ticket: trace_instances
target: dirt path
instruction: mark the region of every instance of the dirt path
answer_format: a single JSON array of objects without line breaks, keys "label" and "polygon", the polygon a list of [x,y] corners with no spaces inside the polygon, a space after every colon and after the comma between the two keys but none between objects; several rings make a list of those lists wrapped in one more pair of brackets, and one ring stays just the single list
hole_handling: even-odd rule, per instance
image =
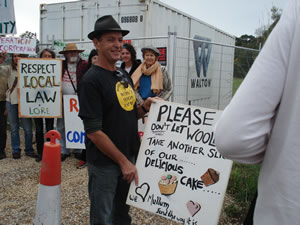
[{"label": "dirt path", "polygon": [[[35,214],[39,183],[40,163],[35,162],[35,160],[24,155],[24,150],[20,159],[16,160],[12,158],[9,135],[8,134],[7,151],[6,149],[7,158],[0,161],[0,224],[32,224]],[[88,181],[87,168],[79,169],[76,168],[77,159],[69,156],[62,164],[61,200],[62,212],[62,217],[61,222],[66,225],[75,224],[80,224],[84,225],[89,224],[89,202],[87,188]],[[174,225],[178,224],[164,218],[142,210],[131,207],[131,213],[133,220],[133,224],[138,225],[153,225],[157,224],[168,225]],[[231,224],[229,220],[222,214],[219,225],[227,224]],[[225,204],[229,203],[231,200],[226,197]],[[22,140],[22,150],[23,148],[23,142]]]}]

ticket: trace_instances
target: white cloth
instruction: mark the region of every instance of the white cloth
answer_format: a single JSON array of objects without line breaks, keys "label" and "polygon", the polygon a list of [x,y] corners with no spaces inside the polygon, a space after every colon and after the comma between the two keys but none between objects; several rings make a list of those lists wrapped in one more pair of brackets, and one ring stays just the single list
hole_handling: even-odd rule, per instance
[{"label": "white cloth", "polygon": [[[63,95],[75,95],[76,93],[72,85],[71,81],[67,72],[67,70],[65,70],[65,72],[63,76],[62,83],[62,91]],[[76,75],[76,69],[77,65],[75,64],[68,64],[68,70],[74,86],[75,88],[77,87],[76,82],[77,82]]]},{"label": "white cloth", "polygon": [[127,71],[128,75],[132,67],[125,67],[126,73]]},{"label": "white cloth", "polygon": [[18,90],[19,86],[17,82],[17,84],[13,90],[11,94],[10,91],[10,90],[13,86],[13,84],[15,80],[18,76],[18,74],[17,70],[14,70],[11,65],[7,65],[8,71],[8,88],[9,88],[6,93],[6,101],[10,102],[12,104],[18,104]]},{"label": "white cloth", "polygon": [[253,164],[262,162],[258,185],[258,196],[254,216],[254,225],[293,225],[300,224],[300,86],[300,0],[291,0],[277,25],[268,39],[260,54],[255,61],[247,76],[230,103],[226,108],[216,126],[216,147],[224,157],[243,163]]}]

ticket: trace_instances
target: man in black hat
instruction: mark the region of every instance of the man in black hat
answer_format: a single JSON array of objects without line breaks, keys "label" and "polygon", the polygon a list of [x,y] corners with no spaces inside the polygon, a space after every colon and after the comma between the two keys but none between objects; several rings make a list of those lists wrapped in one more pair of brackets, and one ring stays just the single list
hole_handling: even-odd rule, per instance
[{"label": "man in black hat", "polygon": [[121,69],[117,69],[115,64],[120,57],[122,49],[123,37],[130,32],[121,29],[118,23],[114,20],[112,16],[103,16],[96,21],[94,31],[87,36],[93,41],[94,45],[98,52],[98,59],[95,65],[93,65],[83,78],[80,85],[79,99],[80,107],[79,116],[82,118],[87,136],[86,141],[89,181],[88,187],[91,205],[90,210],[90,224],[95,224],[116,225],[120,224],[124,225],[131,224],[131,219],[128,213],[130,207],[125,204],[130,182],[134,180],[136,185],[138,185],[138,177],[137,170],[134,164],[140,144],[138,134],[137,123],[137,119],[142,117],[145,113],[149,111],[151,103],[156,101],[152,98],[147,99],[143,105],[137,106],[133,88],[133,84],[131,79],[125,71]]}]

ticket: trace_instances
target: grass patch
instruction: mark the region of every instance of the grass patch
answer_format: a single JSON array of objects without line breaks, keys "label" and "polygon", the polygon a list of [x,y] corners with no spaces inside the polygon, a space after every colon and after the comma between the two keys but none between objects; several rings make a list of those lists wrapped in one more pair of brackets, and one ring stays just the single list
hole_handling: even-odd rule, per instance
[{"label": "grass patch", "polygon": [[232,169],[229,181],[227,193],[228,192],[239,204],[244,205],[248,205],[251,201],[257,189],[257,183],[260,167],[260,165],[247,165],[236,163],[234,163]]},{"label": "grass patch", "polygon": [[233,86],[232,95],[234,95],[237,90],[242,82],[244,80],[241,78],[234,78],[233,81]]},{"label": "grass patch", "polygon": [[[228,194],[233,198],[234,202],[224,208],[226,215],[233,220],[237,222],[242,224],[252,200],[257,190],[257,182],[259,174],[260,169],[260,165],[246,165],[238,163],[233,163],[232,170],[231,172],[227,190],[227,194]],[[234,78],[233,83],[233,96],[239,87],[243,80],[242,78]]]},{"label": "grass patch", "polygon": [[227,194],[228,194],[233,198],[234,202],[224,208],[226,214],[231,220],[241,224],[243,223],[243,221],[247,214],[251,203],[257,190],[257,182],[259,174],[260,165],[247,165],[236,163],[234,163],[231,172],[227,190]]}]

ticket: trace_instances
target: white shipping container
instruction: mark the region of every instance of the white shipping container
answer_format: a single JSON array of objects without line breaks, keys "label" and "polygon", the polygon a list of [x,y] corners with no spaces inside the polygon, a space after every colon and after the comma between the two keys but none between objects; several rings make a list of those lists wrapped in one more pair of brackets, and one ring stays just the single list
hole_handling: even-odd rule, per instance
[{"label": "white shipping container", "polygon": [[76,42],[78,47],[86,50],[85,54],[88,55],[89,51],[93,48],[92,42],[87,38],[87,34],[93,31],[96,19],[104,15],[111,14],[119,23],[122,29],[127,29],[131,32],[124,38],[130,40],[137,50],[138,56],[141,56],[139,49],[145,46],[151,44],[157,47],[161,47],[166,49],[166,65],[174,87],[174,92],[172,97],[172,101],[185,104],[189,104],[218,109],[222,109],[229,103],[232,93],[233,65],[234,61],[234,48],[227,46],[234,46],[235,41],[235,37],[223,31],[163,3],[158,0],[83,0],[79,1],[52,4],[42,4],[40,7],[40,40],[42,44],[52,43],[54,39],[63,42]]}]

